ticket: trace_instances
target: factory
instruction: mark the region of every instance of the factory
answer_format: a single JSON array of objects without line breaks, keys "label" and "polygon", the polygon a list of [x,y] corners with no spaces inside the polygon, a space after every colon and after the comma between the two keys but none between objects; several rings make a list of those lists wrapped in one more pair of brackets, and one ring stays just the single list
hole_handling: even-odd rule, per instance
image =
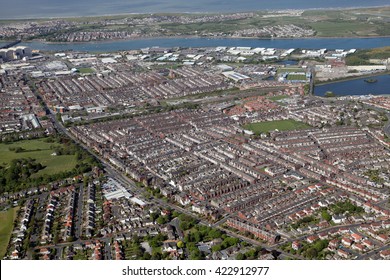
[{"label": "factory", "polygon": [[32,53],[31,48],[24,46],[19,46],[15,47],[5,48],[0,49],[0,62],[5,62],[20,59],[27,57],[31,57],[32,55]]}]

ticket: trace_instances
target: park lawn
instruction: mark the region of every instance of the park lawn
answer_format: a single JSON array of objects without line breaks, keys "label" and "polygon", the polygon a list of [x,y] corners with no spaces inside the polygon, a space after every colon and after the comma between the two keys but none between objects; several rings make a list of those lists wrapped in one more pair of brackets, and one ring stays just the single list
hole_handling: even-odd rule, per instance
[{"label": "park lawn", "polygon": [[244,129],[250,130],[256,134],[264,133],[277,129],[280,131],[284,131],[295,130],[310,128],[310,126],[302,122],[300,122],[290,119],[286,120],[268,121],[262,122],[252,123],[244,125]]},{"label": "park lawn", "polygon": [[13,223],[16,217],[17,211],[18,211],[18,207],[14,207],[16,208],[11,208],[6,211],[1,211],[0,214],[0,258],[2,259],[6,253],[7,248],[13,229]]},{"label": "park lawn", "polygon": [[78,68],[79,73],[84,74],[88,74],[96,72],[93,70],[95,69],[89,68]]},{"label": "park lawn", "polygon": [[[5,165],[9,164],[12,160],[22,158],[31,158],[42,164],[45,168],[33,175],[34,177],[46,174],[51,175],[59,173],[63,171],[70,171],[76,166],[77,162],[75,155],[66,155],[54,156],[51,154],[55,151],[49,147],[52,146],[62,146],[58,143],[48,143],[43,140],[45,139],[36,139],[32,140],[28,140],[20,141],[14,143],[8,144],[0,143],[0,155],[1,153],[0,164]],[[26,150],[25,151],[17,153],[8,149],[13,147],[20,147]]]},{"label": "park lawn", "polygon": [[38,177],[41,175],[50,175],[57,174],[64,171],[69,171],[73,169],[76,166],[77,162],[75,155],[63,155],[59,156],[51,156],[51,158],[47,158],[41,161],[40,161],[42,165],[47,166],[32,176],[34,177]]}]

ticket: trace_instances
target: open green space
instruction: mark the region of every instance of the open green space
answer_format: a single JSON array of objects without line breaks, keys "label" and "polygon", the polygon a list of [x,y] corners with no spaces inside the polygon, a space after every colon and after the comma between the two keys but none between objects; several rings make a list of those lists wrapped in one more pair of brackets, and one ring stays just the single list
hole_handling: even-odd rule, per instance
[{"label": "open green space", "polygon": [[301,69],[303,68],[297,67],[292,67],[294,68],[286,67],[282,67],[277,70],[277,74],[279,75],[285,73],[300,73],[298,74],[302,73],[302,75],[305,75],[305,70]]},{"label": "open green space", "polygon": [[346,57],[346,61],[347,65],[364,65],[371,64],[370,59],[379,60],[388,59],[390,56],[390,47],[381,47],[383,48],[365,49],[359,50],[353,54],[351,54]]},{"label": "open green space", "polygon": [[274,130],[284,131],[295,130],[310,128],[310,126],[302,122],[297,121],[290,119],[286,120],[283,120],[271,121],[252,123],[244,125],[244,128],[253,132],[256,134],[259,134],[268,132]]},{"label": "open green space", "polygon": [[95,72],[94,69],[90,68],[78,68],[79,73],[82,74],[90,74]]},{"label": "open green space", "polygon": [[1,211],[0,214],[0,258],[2,259],[6,253],[7,247],[12,233],[14,220],[16,219],[17,211],[18,211],[18,207],[14,208],[11,208],[6,211]]},{"label": "open green space", "polygon": [[[36,160],[36,162],[42,164],[45,168],[37,172],[32,176],[51,175],[66,171],[72,170],[77,165],[77,160],[75,155],[52,155],[55,151],[56,148],[64,147],[64,145],[57,143],[49,143],[44,140],[46,139],[35,139],[33,140],[28,140],[20,141],[9,144],[1,143],[0,146],[0,152],[1,156],[0,161],[0,165],[7,166],[11,163],[12,160],[24,158],[31,158]],[[18,153],[16,150],[20,148]]]},{"label": "open green space", "polygon": [[367,24],[367,22],[363,22],[349,21],[347,20],[343,21],[330,21],[310,23],[310,25],[313,29],[317,31],[317,36],[324,37],[347,37],[376,35],[375,30],[376,32],[376,26]]},{"label": "open green space", "polygon": [[307,79],[305,74],[290,74],[287,76],[287,80],[296,80],[294,81],[299,80],[306,81]]}]

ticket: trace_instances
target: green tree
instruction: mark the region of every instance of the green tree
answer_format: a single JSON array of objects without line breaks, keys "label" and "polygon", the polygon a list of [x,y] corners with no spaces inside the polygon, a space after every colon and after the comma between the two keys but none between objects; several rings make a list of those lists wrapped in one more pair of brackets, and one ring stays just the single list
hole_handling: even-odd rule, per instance
[{"label": "green tree", "polygon": [[329,214],[327,210],[323,210],[321,213],[321,217],[325,220],[329,222],[330,221],[332,220],[332,216]]},{"label": "green tree", "polygon": [[156,220],[157,223],[161,225],[166,223],[167,221],[166,222],[166,217],[162,216],[159,216]]},{"label": "green tree", "polygon": [[240,252],[240,254],[239,252],[236,256],[236,260],[245,260],[246,259],[245,255]]},{"label": "green tree", "polygon": [[157,221],[156,220],[159,216],[159,214],[155,212],[152,212],[150,215],[150,216],[153,221]]},{"label": "green tree", "polygon": [[223,233],[220,230],[216,229],[211,229],[208,234],[208,236],[212,239],[219,238],[221,237]]},{"label": "green tree", "polygon": [[316,258],[318,255],[318,251],[314,248],[310,248],[306,250],[305,255],[307,258],[312,259]]},{"label": "green tree", "polygon": [[180,240],[180,241],[177,242],[177,247],[179,248],[183,248],[184,246],[184,242]]},{"label": "green tree", "polygon": [[182,221],[181,223],[180,221],[179,228],[184,231],[189,229],[191,226],[191,224],[190,223],[186,221]]},{"label": "green tree", "polygon": [[199,249],[197,248],[193,250],[192,250],[190,254],[190,259],[193,260],[199,260],[203,259],[202,255]]}]

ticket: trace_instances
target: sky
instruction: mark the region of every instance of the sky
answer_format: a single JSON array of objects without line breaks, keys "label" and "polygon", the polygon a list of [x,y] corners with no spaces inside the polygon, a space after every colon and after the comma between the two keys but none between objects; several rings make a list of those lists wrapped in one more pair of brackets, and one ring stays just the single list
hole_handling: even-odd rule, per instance
[{"label": "sky", "polygon": [[230,12],[249,11],[271,9],[298,9],[321,8],[350,7],[356,7],[379,6],[390,5],[389,0],[356,0],[352,1],[348,0],[329,0],[325,1],[303,0],[220,0],[198,0],[194,1],[180,0],[11,0],[0,0],[0,19],[19,18],[37,18],[42,17],[46,18],[55,17],[84,16],[131,13],[181,12]]}]

